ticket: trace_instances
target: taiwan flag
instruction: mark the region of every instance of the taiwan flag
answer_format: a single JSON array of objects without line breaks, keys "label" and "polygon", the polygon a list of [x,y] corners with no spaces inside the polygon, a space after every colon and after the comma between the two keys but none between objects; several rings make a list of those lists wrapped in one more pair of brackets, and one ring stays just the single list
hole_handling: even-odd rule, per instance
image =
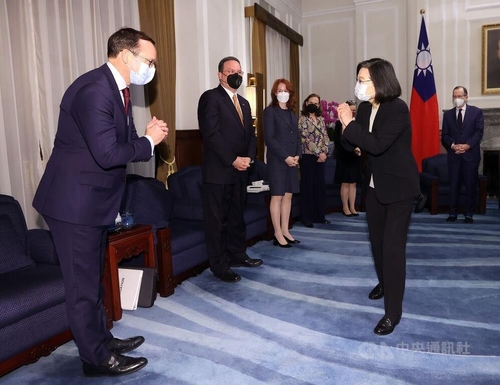
[{"label": "taiwan flag", "polygon": [[422,15],[422,19],[416,57],[410,106],[410,112],[412,127],[412,150],[420,172],[421,168],[422,159],[440,153],[439,132],[439,123],[438,102],[437,98],[432,60],[424,18]]}]

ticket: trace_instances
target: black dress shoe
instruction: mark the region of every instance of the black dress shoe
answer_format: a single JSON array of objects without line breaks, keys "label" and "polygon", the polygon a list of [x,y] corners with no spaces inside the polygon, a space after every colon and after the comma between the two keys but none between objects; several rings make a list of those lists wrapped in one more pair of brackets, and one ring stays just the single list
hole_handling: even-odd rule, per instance
[{"label": "black dress shoe", "polygon": [[285,236],[284,235],[285,240],[290,244],[298,244],[302,243],[300,241],[295,239],[293,240],[290,239]]},{"label": "black dress shoe", "polygon": [[140,357],[130,357],[112,353],[109,359],[106,360],[97,367],[86,362],[83,362],[83,371],[86,376],[117,376],[129,374],[137,371],[144,367],[148,362],[146,358]]},{"label": "black dress shoe", "polygon": [[131,351],[135,349],[141,345],[145,340],[142,336],[135,337],[124,339],[113,338],[107,345],[107,347],[112,353],[119,354],[123,354]]},{"label": "black dress shoe", "polygon": [[326,219],[322,221],[319,222],[325,224],[329,224],[332,222]]},{"label": "black dress shoe", "polygon": [[472,217],[468,216],[466,216],[464,222],[467,223],[471,224],[475,222],[474,221]]},{"label": "black dress shoe", "polygon": [[427,199],[427,195],[425,193],[421,193],[417,198],[417,203],[414,210],[415,213],[419,213],[423,211]]},{"label": "black dress shoe", "polygon": [[383,289],[380,284],[377,284],[375,288],[369,293],[369,299],[373,300],[377,300],[382,298],[384,297],[384,293]]},{"label": "black dress shoe", "polygon": [[240,262],[231,263],[231,267],[256,267],[262,265],[263,262],[262,259],[256,259],[248,258]]},{"label": "black dress shoe", "polygon": [[232,271],[233,270],[229,269],[227,271],[221,274],[218,274],[214,273],[214,276],[219,279],[225,282],[233,283],[237,282],[241,280],[241,276],[240,276]]},{"label": "black dress shoe", "polygon": [[446,220],[446,222],[455,222],[457,220],[457,216],[453,215],[450,215]]},{"label": "black dress shoe", "polygon": [[288,242],[285,244],[284,245],[279,242],[276,238],[275,236],[273,240],[273,245],[276,246],[278,246],[284,248],[290,248],[292,247]]},{"label": "black dress shoe", "polygon": [[352,213],[348,214],[346,214],[342,209],[342,214],[347,217],[351,217],[354,215]]},{"label": "black dress shoe", "polygon": [[401,318],[401,316],[399,316],[393,323],[388,317],[384,316],[378,323],[374,330],[374,333],[380,335],[387,335],[393,332],[395,328],[399,323]]}]

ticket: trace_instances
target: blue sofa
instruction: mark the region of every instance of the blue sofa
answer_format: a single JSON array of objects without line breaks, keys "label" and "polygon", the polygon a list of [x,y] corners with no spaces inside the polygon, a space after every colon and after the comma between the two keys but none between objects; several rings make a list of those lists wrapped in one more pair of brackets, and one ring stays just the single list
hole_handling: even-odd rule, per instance
[{"label": "blue sofa", "polygon": [[[447,161],[447,154],[438,154],[422,160],[422,171],[420,174],[420,183],[421,191],[427,194],[427,199],[425,205],[429,210],[430,214],[434,215],[440,213],[449,213],[449,208],[450,190]],[[477,200],[476,213],[483,214],[486,212],[487,188],[487,177],[478,173]],[[465,187],[462,185],[459,197],[459,213],[465,213]]]},{"label": "blue sofa", "polygon": [[35,362],[41,357],[50,354],[54,349],[72,339],[66,313],[64,284],[54,245],[49,231],[40,229],[28,230],[23,213],[19,204],[12,196],[0,195],[0,345],[0,377],[22,365]]},{"label": "blue sofa", "polygon": [[[128,211],[134,215],[136,223],[152,225],[155,235],[157,265],[158,269],[158,293],[163,297],[173,294],[175,286],[192,276],[199,274],[209,267],[208,257],[206,249],[201,194],[201,186],[202,182],[201,167],[196,166],[185,168],[169,176],[167,180],[168,189],[159,181],[154,178],[147,178],[136,175],[128,175],[125,192],[121,206],[121,211]],[[268,238],[270,222],[266,203],[266,193],[248,194],[245,215],[245,220],[247,227],[247,244],[249,245],[259,240]],[[265,164],[256,164],[251,174],[251,180],[265,179]]]}]

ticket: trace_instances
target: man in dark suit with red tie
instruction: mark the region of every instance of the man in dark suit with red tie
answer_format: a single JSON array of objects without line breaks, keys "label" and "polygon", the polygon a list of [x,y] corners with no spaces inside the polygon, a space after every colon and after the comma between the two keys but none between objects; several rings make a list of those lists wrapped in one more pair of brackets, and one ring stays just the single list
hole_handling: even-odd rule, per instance
[{"label": "man in dark suit with red tie", "polygon": [[155,71],[156,50],[152,39],[143,33],[130,28],[124,28],[114,33],[108,40],[108,63],[81,76],[72,83],[63,96],[60,106],[60,115],[53,150],[35,195],[33,206],[43,216],[51,231],[60,263],[65,285],[66,303],[69,324],[82,361],[84,374],[91,376],[104,375],[120,375],[135,372],[147,364],[146,358],[123,356],[144,342],[143,336],[121,340],[115,337],[106,329],[106,318],[103,306],[103,290],[101,285],[107,239],[107,227],[115,222],[125,185],[127,163],[137,161],[147,161],[152,157],[154,146],[162,141],[168,134],[167,124],[155,117],[147,124],[145,136],[139,137],[134,124],[129,98],[128,84],[145,85],[154,77]]},{"label": "man in dark suit with red tie", "polygon": [[459,197],[462,182],[465,186],[466,198],[465,223],[473,223],[473,215],[476,204],[476,190],[478,183],[478,169],[481,158],[480,153],[480,143],[483,136],[484,126],[484,115],[481,109],[467,104],[468,92],[464,86],[458,86],[453,89],[452,99],[455,107],[445,112],[443,116],[442,131],[442,145],[446,148],[448,155],[447,159],[448,165],[450,188],[450,211],[446,222],[456,222],[458,213]]},{"label": "man in dark suit with red tie", "polygon": [[236,93],[241,84],[243,74],[239,60],[231,56],[222,59],[218,67],[219,86],[203,93],[198,103],[198,119],[201,136],[203,141],[202,188],[203,210],[205,226],[205,238],[211,270],[216,277],[225,282],[237,282],[242,278],[230,269],[233,267],[256,267],[262,264],[262,260],[249,258],[245,251],[246,229],[243,215],[245,205],[248,174],[247,170],[256,154],[256,141],[249,104],[247,100]]}]

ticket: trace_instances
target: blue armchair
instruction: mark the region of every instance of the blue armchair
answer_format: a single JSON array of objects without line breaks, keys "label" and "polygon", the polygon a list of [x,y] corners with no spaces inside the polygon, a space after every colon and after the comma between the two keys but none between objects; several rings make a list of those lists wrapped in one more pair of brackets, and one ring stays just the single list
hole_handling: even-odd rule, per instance
[{"label": "blue armchair", "polygon": [[[136,223],[151,225],[155,236],[156,252],[156,263],[158,271],[158,281],[157,288],[160,296],[165,297],[174,293],[175,286],[190,277],[200,273],[208,267],[208,258],[204,241],[204,234],[201,205],[191,199],[190,193],[179,192],[178,196],[172,190],[167,190],[161,182],[154,178],[147,178],[134,174],[128,175],[125,192],[120,209],[133,213]],[[175,180],[168,179],[170,183],[175,184]]]},{"label": "blue armchair", "polygon": [[[421,191],[427,194],[427,199],[425,207],[429,209],[430,214],[434,215],[440,213],[449,213],[450,186],[449,182],[447,160],[447,154],[438,154],[431,157],[426,158],[422,160],[422,171],[420,174],[420,181]],[[486,211],[487,183],[487,178],[483,175],[479,174],[477,190],[477,201],[476,212],[483,215]],[[463,185],[460,192],[459,205],[459,213],[465,213],[465,189]]]},{"label": "blue armchair", "polygon": [[49,355],[54,349],[72,339],[66,313],[64,284],[53,242],[49,231],[40,229],[28,230],[24,216],[18,201],[8,195],[0,195],[0,347],[0,377],[5,374],[25,364],[36,362],[40,357]]}]

